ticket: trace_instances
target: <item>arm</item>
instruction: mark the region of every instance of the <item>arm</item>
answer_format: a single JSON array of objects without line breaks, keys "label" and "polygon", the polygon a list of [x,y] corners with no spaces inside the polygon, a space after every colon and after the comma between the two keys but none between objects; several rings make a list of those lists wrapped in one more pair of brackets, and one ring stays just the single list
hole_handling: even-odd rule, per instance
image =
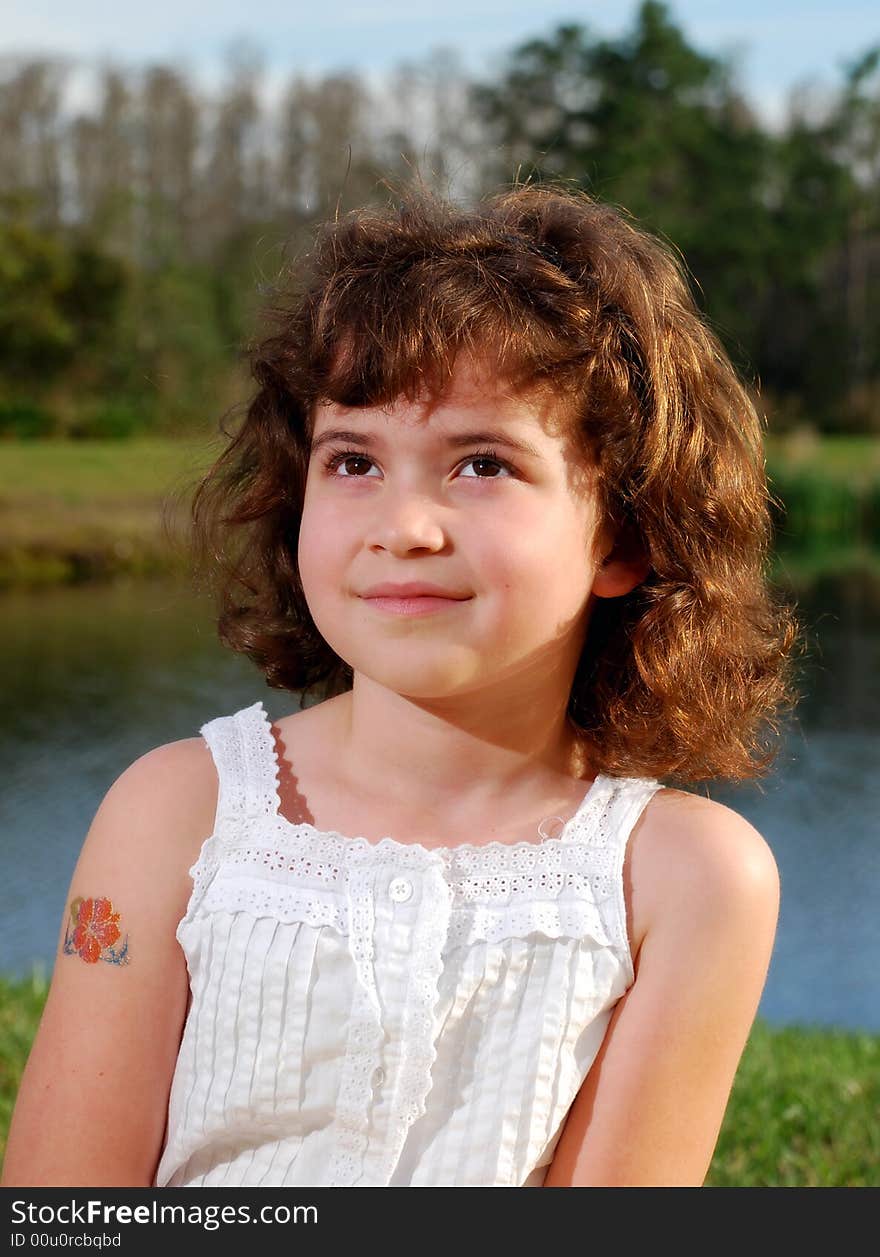
[{"label": "arm", "polygon": [[766,981],[778,915],[779,881],[775,861],[765,840],[742,816],[719,803],[672,790],[649,822],[650,804],[630,842],[632,899],[645,914],[646,926],[635,964],[636,980],[615,1007],[599,1053],[572,1106],[543,1186],[701,1186],[708,1171],[736,1072]]},{"label": "arm", "polygon": [[[164,1136],[168,1095],[187,1006],[189,977],[175,931],[192,889],[187,872],[213,822],[217,782],[204,740],[192,738],[158,747],[134,762],[109,788],[90,826],[70,884],[47,1001],[18,1092],[4,1165],[2,1186],[148,1186],[152,1184]],[[104,926],[77,936],[81,948],[75,952],[70,907],[73,901],[99,898],[109,901],[91,919],[107,916]],[[118,914],[116,935],[109,909]]]}]

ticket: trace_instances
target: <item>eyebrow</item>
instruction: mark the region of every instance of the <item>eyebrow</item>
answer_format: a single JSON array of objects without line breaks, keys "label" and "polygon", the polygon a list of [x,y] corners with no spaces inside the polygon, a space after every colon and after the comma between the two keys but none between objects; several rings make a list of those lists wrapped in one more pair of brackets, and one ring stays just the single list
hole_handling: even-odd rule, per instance
[{"label": "eyebrow", "polygon": [[[528,442],[513,437],[502,431],[487,429],[477,432],[451,434],[445,438],[445,445],[450,448],[458,448],[474,445],[502,445],[519,453],[538,459],[542,457],[538,449]],[[313,440],[309,451],[314,452],[326,444],[337,442],[360,445],[370,449],[381,443],[370,434],[335,429],[326,431]]]}]

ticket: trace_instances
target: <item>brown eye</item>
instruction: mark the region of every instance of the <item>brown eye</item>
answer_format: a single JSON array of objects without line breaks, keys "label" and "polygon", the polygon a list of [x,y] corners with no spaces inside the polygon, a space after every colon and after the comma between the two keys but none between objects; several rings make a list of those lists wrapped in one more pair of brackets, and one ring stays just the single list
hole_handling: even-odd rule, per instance
[{"label": "brown eye", "polygon": [[[486,458],[480,458],[472,460],[472,465],[476,468],[481,466],[484,467],[494,468],[496,470],[502,470],[499,464],[493,460]],[[487,478],[495,478],[493,475]]]},{"label": "brown eye", "polygon": [[351,464],[360,464],[371,465],[372,460],[365,456],[353,451],[338,451],[331,454],[325,465],[328,472],[333,473],[337,471],[339,467],[345,466],[346,470],[342,478],[363,478],[360,472],[351,470]]},{"label": "brown eye", "polygon": [[465,476],[465,478],[476,478],[489,479],[506,478],[513,475],[513,468],[503,460],[491,455],[487,452],[470,456],[463,465],[463,467],[470,465],[499,470],[505,473],[504,477],[494,474],[487,474],[477,473],[473,476]]}]

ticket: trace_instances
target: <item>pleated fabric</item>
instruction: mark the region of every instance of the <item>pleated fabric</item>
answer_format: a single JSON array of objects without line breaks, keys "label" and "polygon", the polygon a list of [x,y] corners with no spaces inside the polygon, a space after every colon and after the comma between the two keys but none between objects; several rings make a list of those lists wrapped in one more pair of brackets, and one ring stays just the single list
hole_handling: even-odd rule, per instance
[{"label": "pleated fabric", "polygon": [[191,998],[170,1093],[166,1133],[155,1186],[540,1186],[571,1106],[598,1052],[614,1006],[635,979],[626,926],[622,871],[627,840],[642,810],[661,785],[656,779],[597,776],[560,835],[543,841],[431,848],[383,837],[379,843],[292,823],[279,813],[278,763],[268,715],[260,702],[201,726],[220,779],[215,824],[191,870],[193,891],[176,933],[189,969]]}]

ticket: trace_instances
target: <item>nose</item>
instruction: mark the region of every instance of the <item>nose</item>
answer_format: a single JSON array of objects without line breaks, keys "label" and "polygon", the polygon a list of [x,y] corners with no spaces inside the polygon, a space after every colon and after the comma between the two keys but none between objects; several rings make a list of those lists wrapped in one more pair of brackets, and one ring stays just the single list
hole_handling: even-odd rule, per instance
[{"label": "nose", "polygon": [[427,494],[401,488],[383,495],[370,525],[368,541],[369,549],[384,550],[392,554],[404,555],[414,550],[440,551],[447,544],[446,532],[439,516],[440,509]]}]

